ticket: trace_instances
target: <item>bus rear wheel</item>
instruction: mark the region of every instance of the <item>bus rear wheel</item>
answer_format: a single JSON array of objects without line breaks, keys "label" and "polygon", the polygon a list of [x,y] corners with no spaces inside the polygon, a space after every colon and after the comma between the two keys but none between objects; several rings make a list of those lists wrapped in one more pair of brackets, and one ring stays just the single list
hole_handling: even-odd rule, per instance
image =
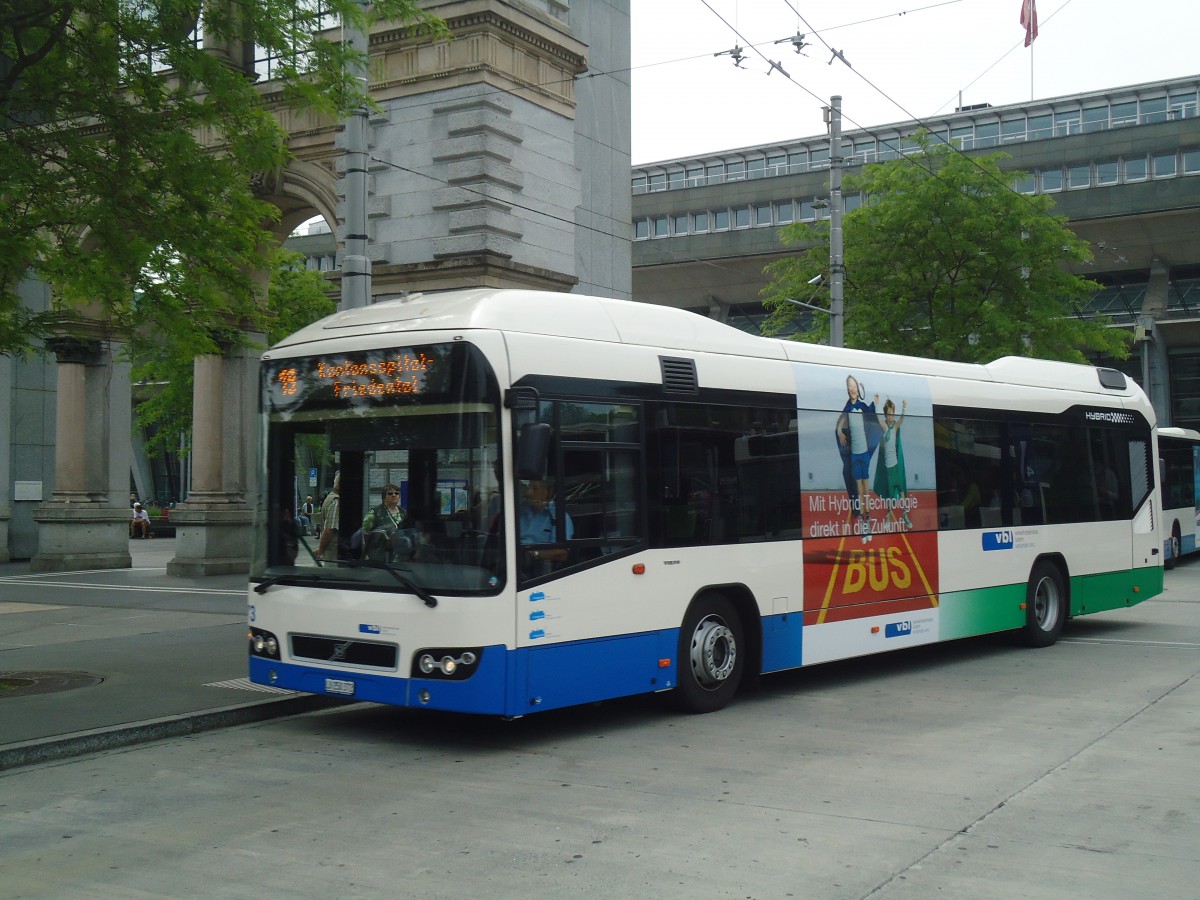
[{"label": "bus rear wheel", "polygon": [[1067,597],[1062,571],[1049,561],[1040,561],[1034,567],[1027,587],[1026,622],[1020,632],[1023,643],[1031,647],[1045,647],[1053,645],[1059,638],[1064,628],[1067,615]]},{"label": "bus rear wheel", "polygon": [[744,630],[741,620],[733,604],[724,596],[712,595],[698,598],[693,603],[684,619],[680,633],[677,660],[677,702],[684,711],[699,713],[713,712],[726,706],[737,692],[742,676],[745,655]]},{"label": "bus rear wheel", "polygon": [[1182,551],[1181,532],[1179,523],[1175,522],[1173,526],[1166,560],[1164,562],[1164,568],[1169,569],[1173,569],[1178,562]]}]

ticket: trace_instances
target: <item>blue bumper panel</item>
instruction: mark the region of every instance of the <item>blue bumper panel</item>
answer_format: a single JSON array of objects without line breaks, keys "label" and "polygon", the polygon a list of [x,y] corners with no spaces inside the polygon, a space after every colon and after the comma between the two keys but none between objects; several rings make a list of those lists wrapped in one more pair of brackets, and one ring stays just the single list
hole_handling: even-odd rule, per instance
[{"label": "blue bumper panel", "polygon": [[[502,646],[484,648],[478,669],[470,678],[460,681],[436,679],[412,679],[390,674],[295,664],[254,657],[249,659],[249,677],[252,682],[302,692],[398,706],[483,714],[504,715],[505,664],[508,654]],[[344,692],[345,682],[353,685],[353,694]],[[420,702],[422,690],[428,691],[428,702]]]}]

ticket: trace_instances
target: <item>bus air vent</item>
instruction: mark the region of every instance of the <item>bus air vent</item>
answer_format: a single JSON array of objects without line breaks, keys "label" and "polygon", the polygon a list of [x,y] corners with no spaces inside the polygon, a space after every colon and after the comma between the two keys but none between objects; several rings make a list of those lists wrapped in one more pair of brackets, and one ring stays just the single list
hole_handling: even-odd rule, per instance
[{"label": "bus air vent", "polygon": [[1118,370],[1108,368],[1098,367],[1097,372],[1101,386],[1108,389],[1118,390],[1122,390],[1126,389],[1126,376]]},{"label": "bus air vent", "polygon": [[675,393],[698,394],[698,380],[696,370],[695,360],[688,358],[674,358],[659,356],[660,360],[664,389],[668,393]]}]

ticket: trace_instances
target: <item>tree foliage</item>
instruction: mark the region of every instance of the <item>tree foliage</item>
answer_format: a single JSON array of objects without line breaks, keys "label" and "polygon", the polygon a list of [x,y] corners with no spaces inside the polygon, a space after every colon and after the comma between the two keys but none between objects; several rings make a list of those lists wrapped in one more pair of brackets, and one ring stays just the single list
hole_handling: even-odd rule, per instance
[{"label": "tree foliage", "polygon": [[[144,448],[151,457],[179,449],[181,436],[186,440],[190,432],[193,410],[193,354],[152,332],[145,332],[136,337],[133,346],[133,379],[139,386],[134,412],[136,427],[146,436]],[[297,253],[281,250],[274,255],[272,276],[268,292],[267,327],[267,344],[273,344],[304,326],[334,313],[338,304],[329,291],[330,285],[321,273],[301,268],[303,258]]]},{"label": "tree foliage", "polygon": [[[935,148],[926,139],[918,156],[867,166],[860,177],[846,179],[847,190],[864,192],[868,202],[844,216],[845,307],[844,334],[846,346],[949,360],[986,362],[1008,354],[1083,362],[1090,350],[1121,359],[1128,355],[1126,338],[1100,318],[1081,319],[1075,312],[1098,289],[1096,284],[1069,272],[1067,266],[1090,258],[1090,248],[1067,228],[1065,217],[1052,215],[1050,197],[1019,194],[1009,186],[1024,175],[1000,170],[1003,153],[971,158],[944,146]],[[799,317],[800,309],[787,300],[808,302],[815,296],[810,280],[829,272],[829,226],[797,223],[782,230],[785,243],[808,245],[801,253],[769,265],[771,281],[763,296],[770,313],[768,328],[778,332]],[[801,338],[820,341],[829,334],[828,316],[818,315]]]},{"label": "tree foliage", "polygon": [[[418,10],[415,0],[378,0],[369,8],[350,0],[98,0],[12,0],[0,14],[0,354],[23,353],[37,347],[37,339],[80,320],[99,324],[104,333],[125,337],[147,327],[169,337],[169,343],[201,354],[236,339],[243,326],[260,327],[264,313],[250,274],[263,266],[262,248],[272,243],[267,229],[279,210],[255,197],[253,182],[277,171],[286,162],[286,137],[257,89],[251,63],[243,63],[243,37],[276,60],[272,84],[283,84],[286,105],[311,107],[335,117],[365,102],[352,65],[363,57],[338,41],[340,31],[319,32],[331,14],[362,28],[378,17],[417,27],[435,39],[446,35],[442,22]],[[26,309],[16,291],[21,280],[31,271],[52,286],[52,309]],[[193,40],[200,6],[205,50]]]}]

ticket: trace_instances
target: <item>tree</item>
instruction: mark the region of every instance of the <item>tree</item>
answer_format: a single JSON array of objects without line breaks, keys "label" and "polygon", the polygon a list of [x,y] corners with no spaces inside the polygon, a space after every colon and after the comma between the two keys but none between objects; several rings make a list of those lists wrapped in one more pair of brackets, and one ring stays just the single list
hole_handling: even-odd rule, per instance
[{"label": "tree", "polygon": [[[1128,354],[1126,337],[1101,318],[1080,318],[1075,311],[1098,289],[1096,284],[1069,272],[1066,265],[1091,258],[1089,247],[1066,227],[1066,218],[1051,214],[1052,200],[1044,195],[1022,195],[1010,187],[1024,173],[1000,172],[1001,153],[972,158],[922,137],[920,154],[867,167],[860,177],[846,180],[848,190],[864,192],[868,202],[844,216],[845,304],[844,334],[846,346],[941,359],[986,362],[1007,354],[1084,362],[1087,350],[1122,359]],[[775,262],[766,269],[773,280],[764,292],[764,304],[771,312],[767,327],[777,332],[796,319],[799,309],[787,300],[808,302],[814,293],[810,281],[828,270],[829,227],[797,223],[782,230],[785,243],[810,245],[800,255]],[[828,316],[819,315],[802,339],[819,340],[829,335]]]},{"label": "tree", "polygon": [[[260,328],[263,314],[250,274],[264,265],[260,249],[272,243],[266,227],[279,211],[256,198],[251,184],[285,164],[287,139],[256,89],[252,62],[244,63],[244,37],[274,60],[287,105],[306,106],[336,117],[366,102],[353,68],[363,55],[318,31],[342,18],[358,28],[383,18],[422,29],[433,39],[446,36],[444,23],[417,9],[416,0],[377,0],[370,9],[350,0],[16,0],[0,14],[0,354],[24,353],[36,348],[38,339],[83,320],[119,337],[150,327],[197,355],[236,338],[244,325]],[[16,290],[30,269],[52,287],[53,305],[48,311],[27,309]],[[195,41],[200,6],[205,49]]]},{"label": "tree", "polygon": [[[133,380],[144,386],[134,408],[136,425],[146,436],[144,448],[149,456],[156,456],[179,449],[181,437],[186,438],[191,426],[193,375],[192,353],[165,340],[159,334],[147,333],[136,337],[133,344]],[[337,302],[329,292],[329,284],[321,273],[301,268],[303,257],[297,253],[281,250],[275,254],[268,298],[267,323],[267,343],[272,345],[303,326],[336,312]]]}]

